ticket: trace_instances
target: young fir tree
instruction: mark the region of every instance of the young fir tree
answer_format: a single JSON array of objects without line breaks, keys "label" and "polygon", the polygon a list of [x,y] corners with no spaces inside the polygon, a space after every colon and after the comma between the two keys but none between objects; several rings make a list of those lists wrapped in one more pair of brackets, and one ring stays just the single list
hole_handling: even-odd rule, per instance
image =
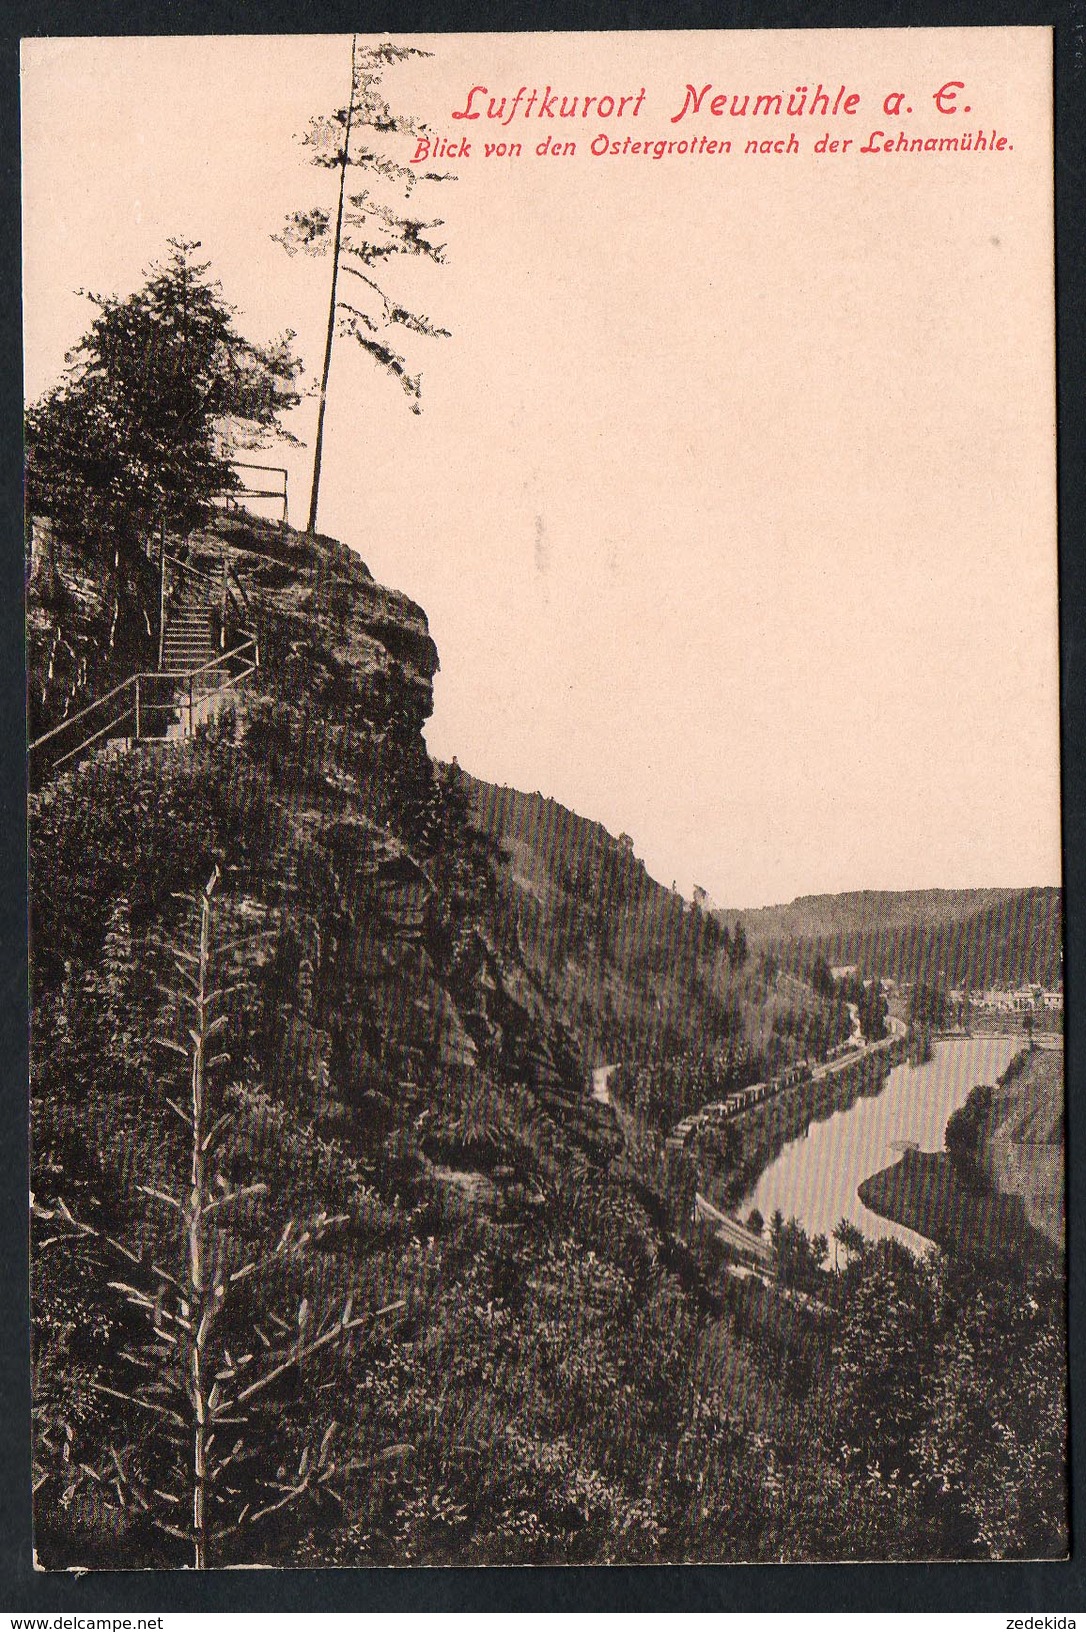
[{"label": "young fir tree", "polygon": [[245,984],[244,961],[259,933],[224,938],[216,869],[195,900],[193,934],[171,951],[178,982],[168,996],[167,1034],[156,1039],[177,1064],[178,1094],[164,1097],[183,1127],[172,1181],[134,1186],[160,1217],[111,1232],[96,1218],[74,1212],[65,1197],[32,1197],[36,1260],[51,1250],[93,1248],[108,1290],[128,1306],[127,1342],[86,1386],[114,1407],[117,1431],[97,1453],[74,1452],[70,1425],[61,1446],[40,1446],[34,1487],[39,1499],[68,1505],[82,1485],[92,1486],[100,1514],[138,1512],[156,1529],[184,1546],[190,1566],[202,1570],[240,1550],[255,1527],[303,1499],[329,1493],[343,1469],[336,1451],[336,1420],[301,1424],[301,1436],[284,1434],[273,1403],[276,1387],[372,1320],[402,1306],[395,1302],[374,1313],[354,1314],[351,1296],[333,1308],[326,1299],[294,1296],[314,1249],[348,1219],[319,1210],[302,1226],[292,1219],[270,1231],[259,1213],[271,1198],[267,1180],[234,1178],[236,1119],[223,1077],[230,998]]},{"label": "young fir tree", "polygon": [[[421,412],[421,379],[388,336],[395,329],[433,338],[450,335],[424,315],[410,310],[386,290],[376,273],[399,256],[422,257],[441,265],[445,247],[428,236],[445,223],[402,212],[398,199],[408,200],[418,182],[441,182],[455,177],[403,164],[384,148],[390,137],[418,137],[425,128],[412,118],[393,112],[384,95],[381,82],[388,67],[429,53],[388,43],[361,47],[356,36],[352,38],[350,86],[347,103],[327,115],[313,116],[302,138],[314,166],[339,173],[335,206],[321,204],[291,214],[276,239],[289,253],[330,254],[331,270],[327,325],[319,392],[308,530],[316,532],[326,407],[332,354],[335,336],[349,336],[404,388],[412,413]],[[366,185],[348,192],[348,171],[365,178]]]}]

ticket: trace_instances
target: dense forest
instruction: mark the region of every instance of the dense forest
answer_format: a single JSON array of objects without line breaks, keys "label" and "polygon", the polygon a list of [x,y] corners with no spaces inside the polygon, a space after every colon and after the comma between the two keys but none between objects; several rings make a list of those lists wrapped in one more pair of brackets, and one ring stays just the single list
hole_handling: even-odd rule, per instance
[{"label": "dense forest", "polygon": [[[975,989],[1012,988],[1031,981],[1053,988],[1062,976],[1062,892],[1054,888],[945,891],[859,892],[833,897],[808,897],[784,906],[743,913],[742,921],[753,945],[777,945],[788,963],[801,966],[820,956],[832,966],[858,964],[871,973],[903,982]],[[721,914],[725,925],[735,915]]]},{"label": "dense forest", "polygon": [[[820,988],[807,977],[792,978],[772,951],[753,954],[741,919],[731,925],[651,878],[626,834],[619,837],[540,794],[527,794],[462,775],[476,821],[499,847],[494,881],[515,934],[517,950],[592,1062],[655,1061],[663,1076],[684,1076],[688,1092],[747,1081],[803,1055],[820,1053],[849,1034],[848,1009],[831,981]],[[681,1093],[672,1099],[678,1116],[689,1107]]]},{"label": "dense forest", "polygon": [[[169,1201],[188,1181],[183,1102],[192,1053],[183,1014],[201,891],[218,867],[209,956],[222,962],[221,1057],[207,1079],[217,1145],[208,1194],[242,1198],[217,1214],[208,1249],[226,1277],[264,1265],[231,1296],[211,1335],[224,1390],[268,1352],[274,1380],[218,1434],[207,1560],[354,1564],[1055,1555],[1064,1551],[1062,1284],[1045,1267],[917,1260],[903,1249],[861,1246],[813,1291],[730,1278],[716,1246],[677,1224],[671,1176],[654,1131],[588,1099],[584,1007],[550,999],[557,961],[542,963],[504,852],[476,818],[477,788],[427,757],[421,735],[436,658],[419,609],[375,584],[358,558],[331,542],[235,520],[194,539],[194,550],[224,550],[260,612],[264,665],[234,706],[186,741],[90,757],[32,799],[33,1063],[37,1547],[45,1566],[191,1562],[189,1396],[177,1389],[164,1310],[181,1261],[179,1221]],[[579,886],[587,917],[562,925],[589,960],[605,941],[618,1042],[636,1037],[639,992],[668,992],[678,952],[724,1038],[767,979],[754,952],[735,958],[704,922],[661,901],[658,924],[624,940],[658,897],[633,860]]]}]

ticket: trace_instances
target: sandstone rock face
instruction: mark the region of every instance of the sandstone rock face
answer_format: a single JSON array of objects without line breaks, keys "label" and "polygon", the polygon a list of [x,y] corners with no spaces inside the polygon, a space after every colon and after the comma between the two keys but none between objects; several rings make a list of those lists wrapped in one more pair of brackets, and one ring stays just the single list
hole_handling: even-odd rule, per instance
[{"label": "sandstone rock face", "polygon": [[104,558],[58,538],[46,517],[30,519],[26,601],[29,724],[31,740],[138,670],[154,667],[157,654],[158,568],[142,556],[123,561],[115,553]]},{"label": "sandstone rock face", "polygon": [[424,612],[405,595],[376,583],[361,557],[341,542],[322,535],[311,536],[248,517],[228,518],[189,541],[193,563],[217,576],[225,559],[231,578],[242,591],[243,600],[232,599],[232,617],[238,625],[246,619],[260,633],[267,665],[279,668],[278,689],[288,691],[292,674],[298,692],[317,679],[349,676],[352,687],[366,686],[377,680],[395,683],[409,694],[421,724],[432,713],[432,680],[440,665]]},{"label": "sandstone rock face", "polygon": [[[409,1186],[424,1183],[428,1165],[506,1164],[523,1182],[523,1163],[508,1160],[523,1131],[501,1133],[503,1119],[546,1143],[568,1141],[602,1161],[619,1145],[612,1117],[587,1101],[578,1044],[523,964],[506,901],[494,887],[495,848],[476,827],[458,771],[431,762],[421,730],[432,711],[438,656],[424,612],[405,595],[377,584],[361,558],[339,542],[231,514],[173,548],[219,589],[230,643],[251,632],[260,642],[260,668],[228,693],[192,738],[89,755],[46,785],[33,805],[40,990],[70,955],[70,931],[45,870],[45,856],[71,845],[79,897],[106,911],[115,883],[103,873],[106,856],[141,923],[151,926],[171,912],[169,889],[191,889],[212,858],[243,882],[247,900],[266,915],[274,953],[260,967],[266,1010],[252,1042],[253,1070],[324,1136],[343,1140]],[[118,586],[97,584],[85,597],[87,629]],[[95,927],[79,922],[77,939],[94,957]],[[43,639],[48,631],[49,597],[40,595]]]},{"label": "sandstone rock face", "polygon": [[[351,673],[357,681],[381,678],[401,686],[411,714],[423,722],[432,710],[432,682],[439,661],[423,611],[405,596],[377,584],[359,556],[335,540],[301,534],[248,517],[230,517],[185,540],[168,539],[167,548],[219,582],[224,560],[232,576],[226,605],[229,630],[254,629],[267,641],[266,655],[286,663],[286,679],[293,673],[299,690],[313,679],[312,666],[318,652],[330,675]],[[31,518],[26,592],[32,739],[138,671],[157,667],[159,606],[158,551],[106,559],[57,538],[48,518]],[[219,590],[209,587],[210,610],[218,612]]]}]

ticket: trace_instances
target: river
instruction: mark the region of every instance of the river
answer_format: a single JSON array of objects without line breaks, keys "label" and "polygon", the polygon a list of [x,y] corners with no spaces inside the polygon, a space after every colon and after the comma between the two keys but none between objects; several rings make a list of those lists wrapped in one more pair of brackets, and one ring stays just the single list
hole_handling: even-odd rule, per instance
[{"label": "river", "polygon": [[736,1211],[744,1220],[751,1208],[758,1208],[766,1222],[778,1207],[786,1218],[795,1217],[809,1233],[829,1236],[842,1216],[871,1238],[895,1237],[919,1252],[931,1245],[918,1235],[869,1211],[860,1201],[856,1189],[863,1180],[897,1160],[902,1145],[910,1142],[927,1151],[942,1150],[946,1123],[951,1113],[963,1104],[975,1083],[994,1083],[1023,1045],[1020,1037],[935,1040],[932,1060],[920,1066],[900,1065],[890,1071],[883,1091],[875,1098],[859,1099],[852,1107],[810,1127],[807,1135],[788,1143]]}]

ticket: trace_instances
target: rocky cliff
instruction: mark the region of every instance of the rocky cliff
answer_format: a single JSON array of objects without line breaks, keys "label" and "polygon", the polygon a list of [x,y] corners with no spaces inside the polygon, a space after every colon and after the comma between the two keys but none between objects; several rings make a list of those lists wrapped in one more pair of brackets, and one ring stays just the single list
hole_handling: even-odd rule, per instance
[{"label": "rocky cliff", "polygon": [[26,600],[29,735],[31,740],[107,691],[136,670],[154,667],[157,655],[158,567],[140,553],[122,557],[118,551],[105,556],[88,544],[82,546],[59,539],[48,519],[33,518],[29,527]]},{"label": "rocky cliff", "polygon": [[[423,612],[406,597],[377,584],[359,557],[335,542],[245,520],[226,521],[188,541],[191,564],[218,572],[224,558],[261,643],[261,669],[193,742],[139,745],[121,758],[95,757],[48,788],[37,812],[35,856],[53,853],[77,825],[86,846],[78,859],[81,912],[57,900],[55,873],[40,866],[35,880],[39,997],[43,1002],[70,952],[89,959],[119,897],[149,933],[166,906],[165,884],[191,888],[215,860],[232,870],[240,891],[275,918],[278,940],[274,966],[275,1050],[290,1053],[303,1033],[306,1089],[322,1116],[336,1122],[359,1104],[401,1109],[413,1092],[427,1096],[427,1147],[442,1155],[441,1119],[431,1104],[434,1072],[464,1072],[568,1103],[565,1125],[587,1123],[596,1113],[583,1110],[583,1066],[568,1035],[553,1022],[527,971],[508,953],[509,935],[489,891],[490,854],[485,839],[472,827],[455,771],[432,765],[420,731],[430,712],[438,658]],[[126,866],[106,837],[114,828],[126,830],[131,859]]]}]

